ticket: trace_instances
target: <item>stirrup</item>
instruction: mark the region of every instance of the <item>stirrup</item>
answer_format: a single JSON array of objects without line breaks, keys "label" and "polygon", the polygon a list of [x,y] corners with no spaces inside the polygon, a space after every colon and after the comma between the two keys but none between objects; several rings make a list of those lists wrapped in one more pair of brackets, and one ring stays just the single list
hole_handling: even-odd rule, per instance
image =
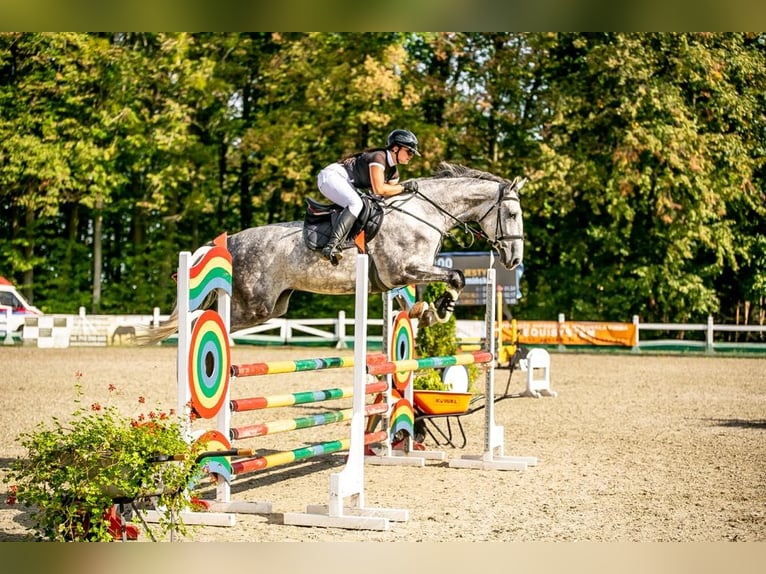
[{"label": "stirrup", "polygon": [[343,257],[342,250],[337,247],[331,248],[327,248],[330,246],[327,246],[321,251],[321,255],[326,259],[330,261],[333,266],[337,266],[339,262]]}]

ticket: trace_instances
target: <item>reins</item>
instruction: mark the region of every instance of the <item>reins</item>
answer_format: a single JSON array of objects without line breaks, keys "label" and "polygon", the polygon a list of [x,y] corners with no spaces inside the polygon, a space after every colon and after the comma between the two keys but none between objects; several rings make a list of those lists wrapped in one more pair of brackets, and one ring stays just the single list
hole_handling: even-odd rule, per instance
[{"label": "reins", "polygon": [[[460,225],[463,229],[465,233],[472,237],[478,235],[490,239],[480,230],[476,231],[469,226],[467,222],[463,222],[424,195],[416,190],[405,202],[416,196],[420,198],[431,205],[440,212]],[[418,221],[442,234],[446,234],[450,237],[462,248],[470,247],[474,241],[467,245],[462,242],[451,230],[443,231],[432,223],[407,211],[396,205],[391,204],[386,206],[390,210],[394,210],[404,214]]]}]

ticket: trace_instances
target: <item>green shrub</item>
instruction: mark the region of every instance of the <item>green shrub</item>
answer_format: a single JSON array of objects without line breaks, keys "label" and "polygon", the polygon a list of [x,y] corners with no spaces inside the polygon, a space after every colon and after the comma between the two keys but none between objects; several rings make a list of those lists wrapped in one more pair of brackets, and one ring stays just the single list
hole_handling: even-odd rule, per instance
[{"label": "green shrub", "polygon": [[[417,356],[422,357],[447,356],[458,354],[456,318],[454,314],[444,323],[438,323],[426,328],[419,328],[416,336],[415,347]],[[447,390],[441,378],[442,369],[429,369],[416,372],[414,380],[414,389],[423,390]],[[422,299],[431,303],[448,289],[444,283],[431,283],[424,290]],[[476,392],[474,384],[481,372],[480,366],[472,364],[466,366],[468,371],[469,387],[469,392]]]},{"label": "green shrub", "polygon": [[441,378],[441,369],[426,369],[415,373],[413,388],[419,390],[433,390],[442,391],[447,390]]}]

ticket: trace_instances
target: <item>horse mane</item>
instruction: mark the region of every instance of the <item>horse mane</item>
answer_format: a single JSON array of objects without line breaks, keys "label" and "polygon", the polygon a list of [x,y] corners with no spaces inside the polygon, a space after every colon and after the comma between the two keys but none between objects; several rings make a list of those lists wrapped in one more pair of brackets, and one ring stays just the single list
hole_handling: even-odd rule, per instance
[{"label": "horse mane", "polygon": [[446,162],[441,162],[438,167],[437,171],[432,176],[436,178],[461,178],[461,177],[485,180],[491,181],[504,184],[511,184],[509,180],[490,173],[460,165]]}]

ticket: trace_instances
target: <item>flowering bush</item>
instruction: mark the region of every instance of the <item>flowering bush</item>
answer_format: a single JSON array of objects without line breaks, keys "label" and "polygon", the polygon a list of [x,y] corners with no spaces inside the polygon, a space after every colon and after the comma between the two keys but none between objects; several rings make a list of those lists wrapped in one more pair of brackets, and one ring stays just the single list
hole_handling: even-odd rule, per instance
[{"label": "flowering bush", "polygon": [[[109,512],[117,501],[129,502],[150,500],[163,511],[157,529],[160,534],[172,527],[184,529],[178,514],[189,502],[188,487],[195,474],[198,447],[186,441],[183,422],[172,413],[157,410],[131,417],[120,414],[116,407],[93,403],[87,408],[81,404],[83,393],[78,371],[76,386],[76,408],[67,422],[54,418],[51,425],[39,424],[34,431],[20,434],[17,440],[28,450],[25,456],[14,461],[4,482],[11,483],[10,496],[32,509],[33,526],[38,536],[48,540],[111,540]],[[146,399],[139,397],[138,401],[142,406]],[[156,534],[150,530],[148,534],[154,539]],[[110,394],[117,389],[110,384]]]}]

